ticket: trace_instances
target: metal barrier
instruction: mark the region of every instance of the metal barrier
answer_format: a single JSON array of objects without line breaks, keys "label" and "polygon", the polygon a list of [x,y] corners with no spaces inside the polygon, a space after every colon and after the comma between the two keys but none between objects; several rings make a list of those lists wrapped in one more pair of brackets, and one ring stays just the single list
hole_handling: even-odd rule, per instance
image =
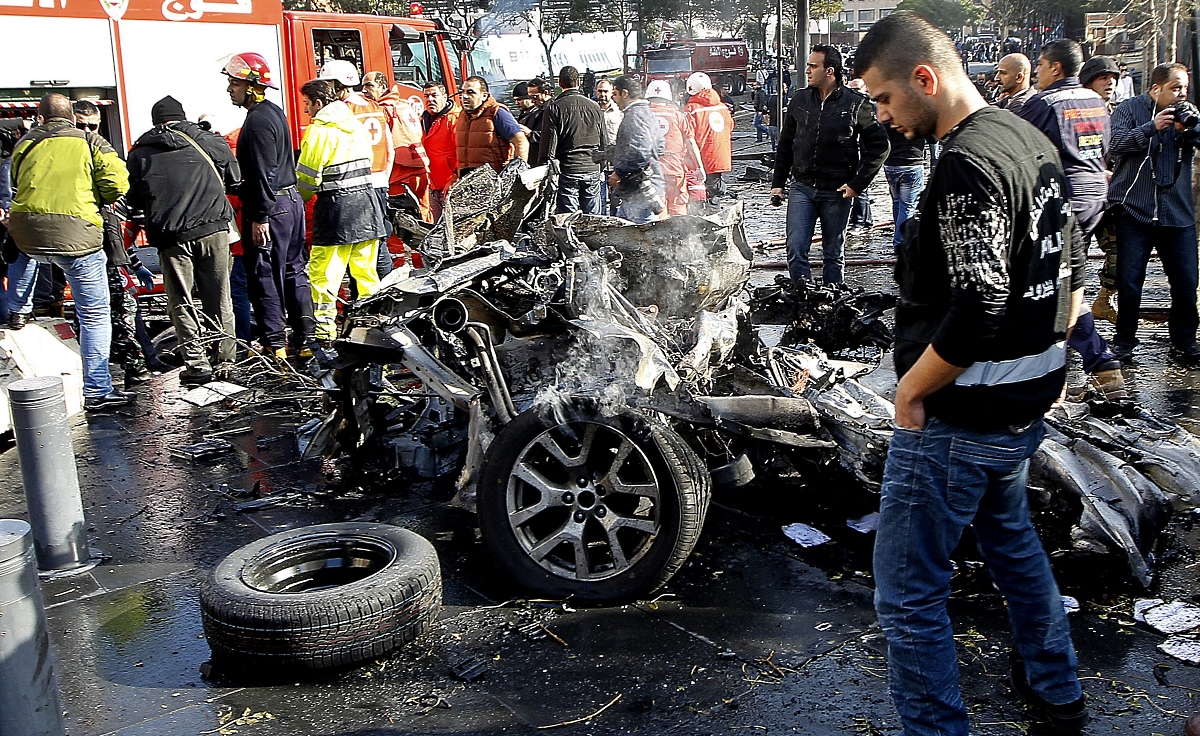
[{"label": "metal barrier", "polygon": [[44,607],[38,581],[31,526],[25,521],[0,518],[0,684],[0,736],[63,736],[64,728],[58,688],[53,669]]}]

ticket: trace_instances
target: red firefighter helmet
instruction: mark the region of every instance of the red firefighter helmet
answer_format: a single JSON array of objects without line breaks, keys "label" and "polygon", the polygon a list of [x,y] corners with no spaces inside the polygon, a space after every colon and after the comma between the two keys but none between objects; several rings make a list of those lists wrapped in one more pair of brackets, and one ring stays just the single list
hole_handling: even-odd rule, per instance
[{"label": "red firefighter helmet", "polygon": [[234,79],[243,80],[252,84],[279,89],[278,84],[274,81],[272,73],[264,57],[254,52],[247,52],[233,55],[222,70],[224,74]]}]

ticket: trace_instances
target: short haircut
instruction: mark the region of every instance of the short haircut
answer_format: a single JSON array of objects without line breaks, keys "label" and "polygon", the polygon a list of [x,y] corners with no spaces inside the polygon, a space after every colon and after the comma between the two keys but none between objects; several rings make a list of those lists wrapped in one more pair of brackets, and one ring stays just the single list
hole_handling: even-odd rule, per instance
[{"label": "short haircut", "polygon": [[836,46],[819,44],[812,47],[812,53],[822,53],[825,67],[834,69],[836,79],[840,82],[843,80],[844,69],[842,56],[840,51]]},{"label": "short haircut", "polygon": [[308,98],[314,102],[319,102],[324,106],[338,99],[338,95],[332,80],[313,79],[307,82],[302,86],[300,91],[303,96]]},{"label": "short haircut", "polygon": [[38,106],[38,114],[45,120],[56,118],[68,120],[73,120],[73,110],[71,102],[67,97],[59,93],[48,93],[40,99]]},{"label": "short haircut", "polygon": [[431,89],[436,89],[440,90],[443,94],[447,94],[447,91],[445,85],[441,83],[430,81],[426,81],[423,86],[423,91],[427,91]]},{"label": "short haircut", "polygon": [[620,90],[626,92],[632,99],[639,99],[643,97],[643,86],[639,81],[630,75],[620,75],[612,83],[615,90]]},{"label": "short haircut", "polygon": [[1015,71],[1024,73],[1027,80],[1032,72],[1032,66],[1030,61],[1026,55],[1022,53],[1013,53],[1005,56],[1000,59],[997,65],[998,67],[1008,61],[1010,66],[1015,67]]},{"label": "short haircut", "polygon": [[1077,77],[1083,63],[1083,53],[1080,44],[1070,39],[1056,39],[1045,44],[1040,51],[1040,56],[1046,59],[1049,64],[1060,63],[1065,77]]},{"label": "short haircut", "polygon": [[535,88],[537,93],[541,93],[551,86],[547,81],[539,77],[536,77],[528,81],[527,86],[531,94]]},{"label": "short haircut", "polygon": [[100,109],[92,102],[88,100],[80,100],[73,103],[73,111],[75,115],[84,116],[100,115]]},{"label": "short haircut", "polygon": [[464,87],[468,83],[473,81],[477,83],[481,91],[487,93],[489,89],[487,81],[482,77],[477,75],[473,75],[464,80]]},{"label": "short haircut", "polygon": [[388,87],[386,75],[383,72],[374,71],[363,74],[362,81],[363,84],[378,84],[386,88]]},{"label": "short haircut", "polygon": [[579,87],[580,81],[580,76],[577,68],[570,66],[563,66],[558,75],[558,84],[564,89],[570,89]]},{"label": "short haircut", "polygon": [[1166,83],[1173,72],[1179,71],[1187,74],[1188,70],[1185,65],[1176,62],[1163,64],[1156,66],[1153,70],[1150,77],[1150,85],[1162,85]]},{"label": "short haircut", "polygon": [[873,69],[886,80],[909,77],[917,65],[926,64],[945,75],[954,75],[965,78],[961,60],[950,37],[912,11],[897,11],[874,23],[856,50],[855,67],[861,75]]},{"label": "short haircut", "polygon": [[602,84],[606,84],[613,87],[612,79],[611,81],[608,77],[602,77],[595,82],[597,87]]}]

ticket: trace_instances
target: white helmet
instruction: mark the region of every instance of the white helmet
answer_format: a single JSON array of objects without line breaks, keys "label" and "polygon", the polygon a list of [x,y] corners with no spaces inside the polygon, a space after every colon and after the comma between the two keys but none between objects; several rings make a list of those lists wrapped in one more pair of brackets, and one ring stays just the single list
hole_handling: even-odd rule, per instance
[{"label": "white helmet", "polygon": [[695,72],[688,77],[686,85],[686,90],[689,95],[694,95],[703,90],[712,89],[712,84],[711,79],[706,73],[700,72]]},{"label": "white helmet", "polygon": [[645,98],[660,98],[670,101],[673,97],[669,86],[667,82],[661,80],[657,80],[650,83],[646,88],[644,95]]},{"label": "white helmet", "polygon": [[327,80],[334,80],[347,87],[356,87],[360,82],[360,77],[357,69],[352,62],[344,60],[328,60],[321,69],[318,79]]}]

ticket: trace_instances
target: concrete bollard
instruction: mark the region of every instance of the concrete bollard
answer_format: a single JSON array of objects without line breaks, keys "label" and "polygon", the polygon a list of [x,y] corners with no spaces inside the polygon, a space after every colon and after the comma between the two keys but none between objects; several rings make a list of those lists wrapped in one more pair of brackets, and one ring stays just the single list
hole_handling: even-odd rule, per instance
[{"label": "concrete bollard", "polygon": [[27,505],[39,569],[44,572],[61,572],[89,565],[89,553],[84,516],[67,413],[62,379],[55,375],[18,380],[8,386],[9,398]]},{"label": "concrete bollard", "polygon": [[64,736],[64,727],[58,687],[53,670],[43,602],[39,587],[30,524],[20,520],[0,519],[0,684],[0,736]]}]

